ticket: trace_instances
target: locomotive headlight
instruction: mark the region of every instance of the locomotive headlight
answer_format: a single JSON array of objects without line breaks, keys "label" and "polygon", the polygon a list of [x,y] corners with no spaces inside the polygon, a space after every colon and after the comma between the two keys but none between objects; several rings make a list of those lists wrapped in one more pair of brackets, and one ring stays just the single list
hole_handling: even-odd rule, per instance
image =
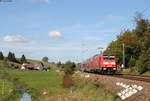
[{"label": "locomotive headlight", "polygon": [[110,64],[115,64],[115,62],[110,62]]},{"label": "locomotive headlight", "polygon": [[103,62],[103,64],[110,64],[107,62]]},{"label": "locomotive headlight", "polygon": [[103,68],[105,70],[108,68]]},{"label": "locomotive headlight", "polygon": [[113,68],[113,70],[116,70],[116,68]]}]

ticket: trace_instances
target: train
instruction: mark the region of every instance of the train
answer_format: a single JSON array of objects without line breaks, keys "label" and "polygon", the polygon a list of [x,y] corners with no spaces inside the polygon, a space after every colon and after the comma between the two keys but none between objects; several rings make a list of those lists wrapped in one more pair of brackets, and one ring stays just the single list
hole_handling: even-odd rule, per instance
[{"label": "train", "polygon": [[107,54],[101,53],[102,54],[98,54],[94,56],[93,56],[90,58],[84,61],[84,62],[80,64],[80,70],[82,71],[89,72],[93,72],[103,74],[115,74],[117,70],[117,60],[116,56],[111,54]]}]

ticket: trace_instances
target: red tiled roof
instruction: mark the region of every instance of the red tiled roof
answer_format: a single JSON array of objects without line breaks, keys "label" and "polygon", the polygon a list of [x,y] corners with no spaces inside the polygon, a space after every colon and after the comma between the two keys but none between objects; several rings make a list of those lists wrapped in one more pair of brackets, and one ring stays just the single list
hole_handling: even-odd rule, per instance
[{"label": "red tiled roof", "polygon": [[24,64],[25,67],[30,68],[35,68],[40,66],[42,64],[40,63],[31,63],[27,64]]}]

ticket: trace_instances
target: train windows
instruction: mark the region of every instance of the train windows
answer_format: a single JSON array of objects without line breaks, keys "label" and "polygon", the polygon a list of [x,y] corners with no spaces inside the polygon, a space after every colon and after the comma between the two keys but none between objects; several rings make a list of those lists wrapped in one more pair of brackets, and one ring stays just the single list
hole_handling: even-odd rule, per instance
[{"label": "train windows", "polygon": [[115,58],[115,56],[104,56],[104,60],[114,60]]},{"label": "train windows", "polygon": [[109,56],[109,60],[114,60],[115,58],[115,56]]},{"label": "train windows", "polygon": [[104,60],[109,60],[109,56],[104,56]]}]

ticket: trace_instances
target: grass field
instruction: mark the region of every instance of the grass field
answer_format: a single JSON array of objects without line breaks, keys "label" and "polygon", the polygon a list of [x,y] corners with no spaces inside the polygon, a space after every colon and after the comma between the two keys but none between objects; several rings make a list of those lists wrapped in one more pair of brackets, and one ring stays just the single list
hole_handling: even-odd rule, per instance
[{"label": "grass field", "polygon": [[5,98],[9,96],[7,95],[10,95],[11,91],[12,93],[13,87],[13,83],[9,81],[4,79],[0,79],[0,97],[1,101],[4,101],[2,100],[7,99]]},{"label": "grass field", "polygon": [[[83,80],[79,80],[76,76],[73,76],[73,79],[75,83],[75,86],[70,89],[64,88],[62,86],[63,77],[63,73],[57,73],[55,68],[52,68],[49,72],[45,71],[33,71],[29,70],[25,71],[16,70],[8,69],[1,69],[0,73],[5,75],[8,80],[6,80],[7,86],[9,87],[6,87],[10,89],[15,86],[12,85],[17,85],[26,90],[32,97],[33,101],[120,101],[120,99],[114,95],[104,90],[102,86],[100,85],[91,83]],[[11,99],[11,97],[10,96],[8,101],[16,101],[18,100]],[[3,82],[2,78],[1,80],[0,78],[0,85],[2,81]],[[19,97],[20,99],[20,95],[16,95]],[[11,96],[12,92],[11,94],[8,94]],[[9,79],[10,76],[10,81]],[[0,86],[1,87],[0,90],[2,87]],[[2,73],[3,72],[5,73]]]},{"label": "grass field", "polygon": [[[9,77],[6,73],[7,72],[1,71],[0,72],[0,101],[20,101],[18,100],[22,97],[22,93],[21,93],[19,88],[17,88],[17,85],[14,81],[15,79]],[[5,76],[6,75],[8,76]]]},{"label": "grass field", "polygon": [[50,72],[42,71],[24,71],[10,70],[12,71],[7,71],[7,73],[12,75],[14,78],[18,78],[18,81],[17,82],[23,86],[27,91],[32,94],[34,98],[38,99],[38,97],[43,95],[43,92],[47,92],[47,95],[59,95],[66,94],[67,92],[67,90],[63,89],[61,86],[62,81],[62,77],[58,74],[54,71],[56,70],[51,70]]},{"label": "grass field", "polygon": [[147,72],[142,75],[149,76],[150,76],[150,72]]}]

